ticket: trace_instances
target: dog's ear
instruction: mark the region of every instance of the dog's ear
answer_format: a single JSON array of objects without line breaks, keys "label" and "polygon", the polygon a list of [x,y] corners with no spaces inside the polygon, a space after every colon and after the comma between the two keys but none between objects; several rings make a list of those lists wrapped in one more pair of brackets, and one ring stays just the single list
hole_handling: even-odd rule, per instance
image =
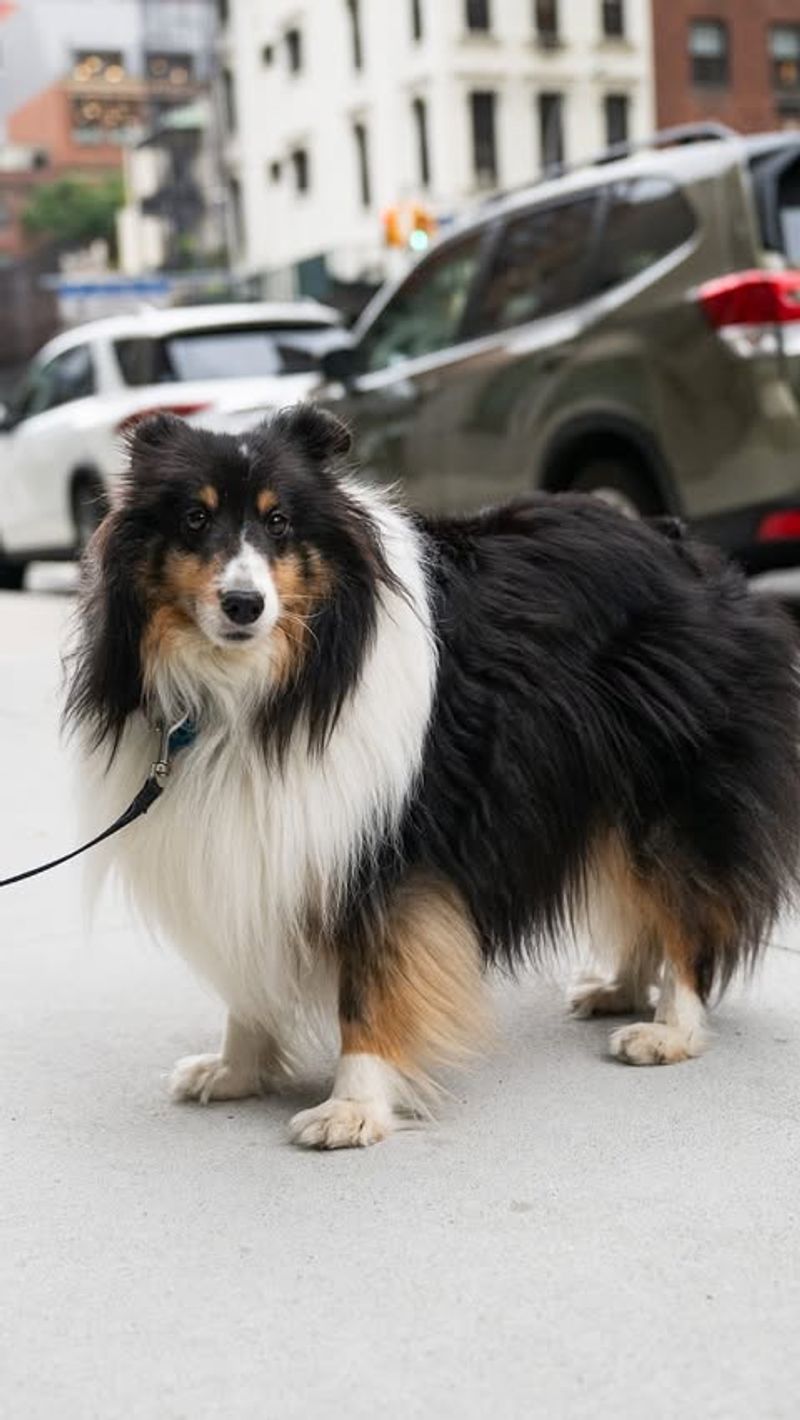
[{"label": "dog's ear", "polygon": [[280,412],[274,420],[271,427],[283,437],[302,448],[309,458],[318,463],[324,463],[332,459],[346,455],[351,450],[352,440],[349,428],[339,419],[325,410],[310,403],[304,403]]},{"label": "dog's ear", "polygon": [[186,427],[184,421],[174,414],[162,411],[138,419],[131,425],[127,437],[128,443],[132,454],[146,450],[162,448],[175,440]]},{"label": "dog's ear", "polygon": [[140,706],[142,697],[141,641],[145,624],[144,598],[140,586],[143,562],[143,551],[138,528],[129,510],[121,505],[108,514],[92,538],[83,563],[75,645],[66,659],[68,687],[64,716],[66,724],[87,729],[92,746],[106,745],[112,759],[129,716]]}]

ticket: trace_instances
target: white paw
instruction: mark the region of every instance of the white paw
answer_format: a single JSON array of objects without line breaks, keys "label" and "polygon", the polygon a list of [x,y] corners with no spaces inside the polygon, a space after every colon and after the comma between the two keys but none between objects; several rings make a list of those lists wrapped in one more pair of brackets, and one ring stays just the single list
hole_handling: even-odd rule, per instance
[{"label": "white paw", "polygon": [[614,1031],[610,1038],[610,1049],[613,1056],[626,1063],[633,1065],[660,1065],[676,1063],[687,1060],[700,1053],[703,1044],[685,1031],[673,1026],[653,1022],[633,1024]]},{"label": "white paw", "polygon": [[587,1019],[594,1015],[607,1015],[620,1014],[637,1009],[646,1009],[647,1001],[635,1001],[631,988],[612,979],[606,979],[587,975],[578,978],[567,993],[567,1004],[572,1015],[579,1019]]},{"label": "white paw", "polygon": [[290,1122],[290,1135],[293,1142],[310,1148],[325,1149],[364,1147],[379,1142],[391,1132],[393,1127],[391,1115],[372,1102],[333,1097],[316,1107],[298,1113]]},{"label": "white paw", "polygon": [[170,1096],[177,1101],[197,1100],[205,1105],[213,1100],[232,1100],[260,1094],[259,1082],[251,1074],[238,1071],[216,1053],[184,1057],[175,1064],[170,1081]]}]

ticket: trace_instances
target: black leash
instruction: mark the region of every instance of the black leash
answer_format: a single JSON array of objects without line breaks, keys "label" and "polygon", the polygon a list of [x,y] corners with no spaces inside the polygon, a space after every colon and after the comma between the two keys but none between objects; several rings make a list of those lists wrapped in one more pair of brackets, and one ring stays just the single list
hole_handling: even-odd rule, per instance
[{"label": "black leash", "polygon": [[188,716],[185,716],[170,729],[164,727],[161,731],[158,759],[152,764],[147,779],[126,810],[106,829],[83,845],[53,860],[0,881],[0,888],[12,885],[50,870],[82,854],[123,829],[146,813],[163,792],[170,773],[172,753],[190,743],[194,736],[193,729],[187,733]]}]

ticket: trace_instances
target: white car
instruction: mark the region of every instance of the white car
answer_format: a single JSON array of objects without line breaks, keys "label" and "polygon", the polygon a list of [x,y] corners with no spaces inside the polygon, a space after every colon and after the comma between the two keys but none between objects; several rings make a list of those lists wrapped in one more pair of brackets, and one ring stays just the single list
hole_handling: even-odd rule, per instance
[{"label": "white car", "polygon": [[73,329],[49,342],[33,361],[8,409],[0,407],[0,586],[21,587],[28,561],[69,557],[80,551],[107,507],[110,489],[125,465],[121,434],[143,415],[163,410],[225,425],[225,410],[236,410],[236,420],[253,423],[270,410],[301,400],[317,382],[312,370],[316,341],[326,342],[341,321],[337,312],[311,300],[288,303],[245,303],[155,310],[105,319]]}]

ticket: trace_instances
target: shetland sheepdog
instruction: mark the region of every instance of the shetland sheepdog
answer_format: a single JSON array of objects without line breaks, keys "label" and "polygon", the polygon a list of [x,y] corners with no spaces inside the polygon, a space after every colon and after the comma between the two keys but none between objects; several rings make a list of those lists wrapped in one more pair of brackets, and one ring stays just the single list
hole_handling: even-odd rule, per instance
[{"label": "shetland sheepdog", "polygon": [[703,1051],[706,1002],[756,959],[795,888],[800,832],[799,734],[794,632],[780,610],[750,595],[740,573],[712,551],[578,495],[540,496],[460,519],[430,519],[402,510],[387,493],[357,483],[345,465],[351,438],[342,423],[317,408],[300,405],[240,438],[201,431],[165,414],[141,422],[131,438],[129,477],[87,552],[66,713],[93,772],[81,775],[98,826],[122,811],[155,759],[158,723],[190,722],[162,798],[110,846],[109,856],[137,904],[223,997],[229,1015],[220,1051],[179,1060],[171,1084],[178,1100],[228,1100],[265,1092],[291,1064],[294,1038],[311,1021],[339,1022],[340,1054],[330,1097],[290,1122],[297,1143],[324,1148],[370,1144],[389,1134],[438,1064],[476,1046],[484,1032],[487,968],[516,969],[584,924],[608,970],[582,979],[570,997],[576,1015],[631,1013],[640,1018],[611,1034],[610,1055],[635,1066],[681,1062]]}]

